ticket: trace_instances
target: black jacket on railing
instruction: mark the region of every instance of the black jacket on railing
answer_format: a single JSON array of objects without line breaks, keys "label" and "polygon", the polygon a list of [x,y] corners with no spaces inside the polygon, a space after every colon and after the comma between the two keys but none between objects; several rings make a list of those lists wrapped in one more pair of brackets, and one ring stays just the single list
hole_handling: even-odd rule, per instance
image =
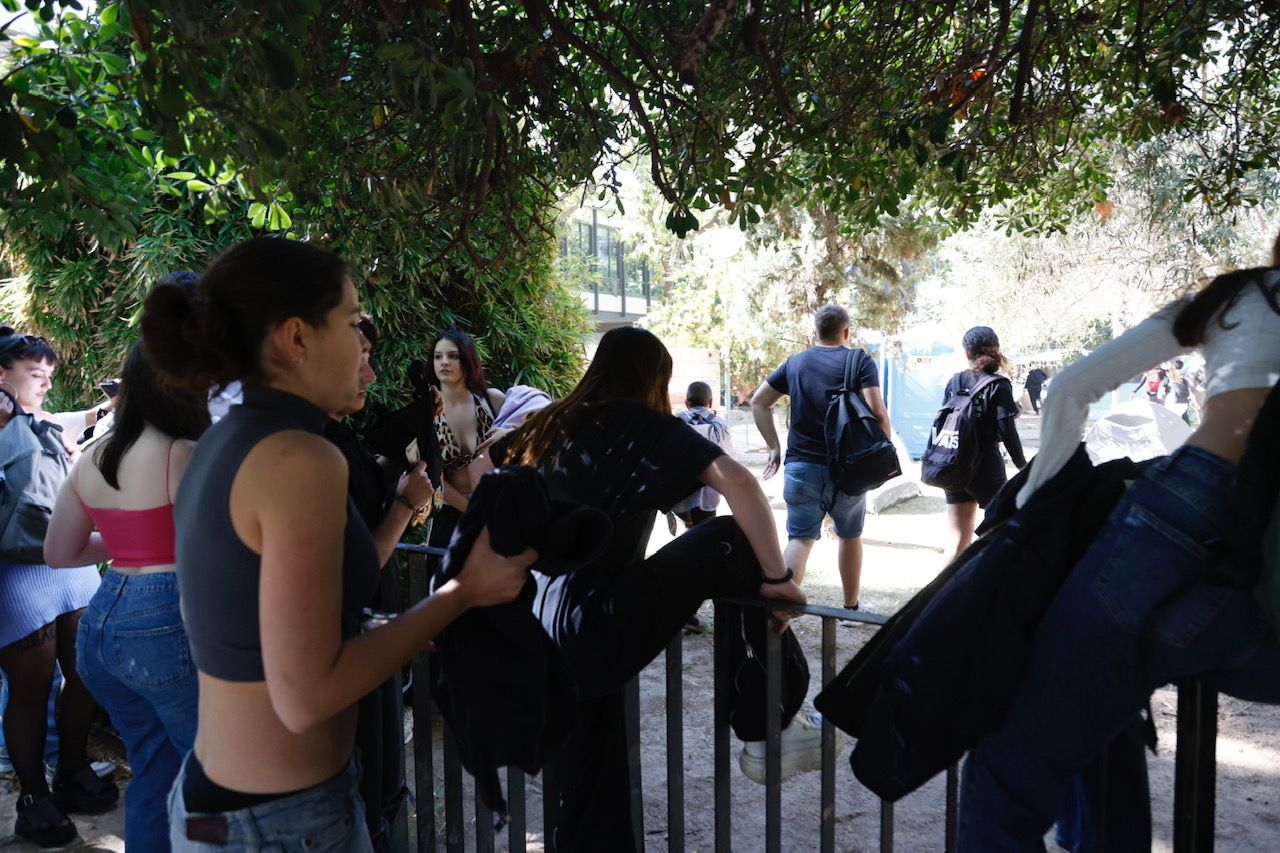
[{"label": "black jacket on railing", "polygon": [[859,739],[850,760],[855,774],[870,790],[889,801],[900,799],[954,763],[982,736],[997,728],[1011,704],[1027,667],[1036,626],[1065,578],[1090,545],[1128,485],[1143,468],[1127,458],[1092,466],[1082,445],[1068,463],[1019,510],[1013,500],[1029,472],[1029,465],[1005,486],[989,507],[978,540],[889,620],[814,702],[817,708],[836,725]]},{"label": "black jacket on railing", "polygon": [[[467,611],[451,623],[436,639],[440,677],[434,696],[441,713],[456,735],[461,763],[476,779],[477,792],[484,803],[505,819],[507,808],[497,776],[498,767],[514,766],[536,774],[559,748],[574,724],[578,697],[559,664],[559,656],[532,610],[535,582],[531,576],[520,596],[510,603]],[[608,516],[597,509],[550,499],[542,474],[527,466],[505,466],[482,476],[453,534],[448,554],[435,570],[432,590],[458,574],[482,528],[488,528],[493,551],[510,557],[532,546],[540,555],[532,569],[551,576],[563,574],[598,557],[609,543],[614,528]]]}]

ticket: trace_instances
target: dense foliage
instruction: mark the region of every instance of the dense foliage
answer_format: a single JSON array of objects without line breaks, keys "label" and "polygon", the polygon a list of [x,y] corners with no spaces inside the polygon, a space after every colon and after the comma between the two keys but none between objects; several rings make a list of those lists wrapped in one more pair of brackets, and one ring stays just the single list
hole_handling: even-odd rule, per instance
[{"label": "dense foliage", "polygon": [[[1017,199],[1009,220],[1020,228],[1059,223],[1105,192],[1108,176],[1101,140],[1137,141],[1170,130],[1195,140],[1206,152],[1202,169],[1184,176],[1182,190],[1223,208],[1244,201],[1239,180],[1252,169],[1277,165],[1279,55],[1276,4],[1226,0],[875,0],[860,2],[800,0],[680,0],[655,4],[602,0],[438,0],[423,2],[281,0],[268,5],[244,0],[130,0],[127,7],[136,42],[147,53],[140,80],[149,122],[185,136],[201,156],[225,152],[225,128],[234,128],[240,148],[257,152],[258,176],[291,179],[310,168],[297,146],[327,126],[345,128],[354,175],[375,199],[416,205],[457,225],[452,237],[467,248],[471,226],[493,197],[507,211],[529,181],[572,184],[610,169],[638,147],[648,155],[650,177],[667,204],[667,224],[679,234],[697,225],[699,211],[724,206],[736,222],[755,222],[773,201],[798,195],[820,199],[849,223],[872,224],[912,200],[964,222],[994,203]],[[201,107],[197,124],[185,119],[191,106]]]},{"label": "dense foliage", "polygon": [[[104,323],[131,315],[151,269],[128,261],[156,222],[180,223],[191,239],[169,253],[176,263],[242,233],[266,230],[326,240],[366,274],[372,310],[395,334],[394,379],[428,330],[455,317],[477,332],[501,382],[521,378],[558,388],[572,375],[581,316],[553,282],[551,208],[560,191],[590,179],[616,186],[616,167],[634,154],[644,156],[666,227],[680,236],[716,217],[745,228],[782,206],[827,233],[829,274],[816,265],[813,291],[844,284],[850,262],[866,256],[868,230],[917,217],[956,228],[994,208],[1002,228],[1057,227],[1106,200],[1113,180],[1109,150],[1167,134],[1199,153],[1171,188],[1176,197],[1218,212],[1254,203],[1248,176],[1278,164],[1280,23],[1275,2],[1160,0],[744,0],[638,3],[613,0],[334,0],[123,0],[103,4],[84,22],[78,0],[25,0],[49,24],[33,37],[8,35],[10,68],[0,80],[0,213],[10,254],[27,260],[40,307],[64,298]],[[894,310],[900,293],[890,286],[878,309]],[[32,320],[50,330],[77,314]],[[36,261],[43,240],[51,265]]]},{"label": "dense foliage", "polygon": [[[557,285],[553,242],[543,229],[555,199],[531,183],[501,207],[491,203],[477,210],[467,244],[484,262],[449,250],[454,243],[448,222],[404,199],[384,195],[373,173],[375,154],[354,155],[340,142],[353,136],[341,109],[325,110],[324,92],[314,92],[308,132],[293,135],[294,171],[264,179],[252,165],[259,153],[239,146],[229,127],[215,153],[216,128],[199,128],[207,113],[193,107],[176,124],[160,121],[137,96],[149,62],[121,4],[110,4],[89,21],[69,12],[53,17],[33,34],[11,36],[10,72],[4,79],[7,112],[0,112],[1,184],[0,213],[4,253],[19,277],[10,283],[7,305],[24,314],[29,326],[52,337],[65,359],[58,403],[88,402],[95,381],[116,372],[146,290],[164,271],[200,268],[218,249],[254,233],[277,233],[320,240],[348,258],[361,282],[367,307],[386,333],[377,366],[384,377],[374,391],[388,397],[407,388],[404,374],[438,329],[457,323],[475,334],[495,384],[526,383],[561,391],[577,377],[586,316],[575,298]],[[336,105],[346,102],[347,92],[327,92]],[[515,245],[505,238],[513,230],[527,237]],[[203,151],[188,134],[202,134]]]}]

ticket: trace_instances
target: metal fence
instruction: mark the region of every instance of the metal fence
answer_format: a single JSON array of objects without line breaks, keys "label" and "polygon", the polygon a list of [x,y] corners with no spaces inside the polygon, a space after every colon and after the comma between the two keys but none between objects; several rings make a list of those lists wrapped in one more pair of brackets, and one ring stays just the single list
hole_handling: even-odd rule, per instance
[{"label": "metal fence", "polygon": [[[1217,694],[1193,680],[1178,686],[1173,853],[1204,853],[1213,849]],[[527,850],[526,774],[510,767],[506,775],[509,823],[498,830],[498,817],[476,797],[470,806],[475,822],[468,821],[464,776],[453,735],[445,725],[443,740],[443,842],[449,853],[468,849],[468,835],[476,851],[494,851],[499,831],[507,834],[507,850],[517,853]],[[412,663],[414,790],[416,801],[416,850],[436,850],[441,793],[435,785],[434,724],[429,656],[421,654]],[[683,712],[683,634],[677,634],[665,651],[667,848],[674,853],[685,850],[685,812]],[[730,671],[728,633],[714,632],[714,845],[717,853],[732,851],[731,826],[731,734],[729,722]],[[767,716],[764,850],[771,853],[781,850],[782,821],[781,748],[781,637],[771,632],[766,652],[766,690]],[[815,829],[818,849],[825,853],[836,850],[836,760],[834,727],[824,720],[821,745],[820,820]],[[639,681],[635,678],[625,688],[626,728],[631,778],[632,811],[637,849],[645,850],[641,774]],[[821,619],[821,678],[824,686],[836,676],[836,626],[840,620],[882,625],[886,616],[814,605],[798,605],[788,608]],[[430,568],[444,551],[423,546],[400,545],[399,549],[408,562],[410,604],[426,596]],[[945,815],[939,847],[949,853],[956,849],[958,801],[958,766],[946,770]],[[549,772],[540,773],[544,828],[556,825],[557,785]],[[894,851],[894,805],[880,799],[879,851]],[[715,623],[720,625],[722,604],[768,607],[760,600],[715,601]],[[395,840],[396,850],[411,850],[406,823],[401,819]]]}]

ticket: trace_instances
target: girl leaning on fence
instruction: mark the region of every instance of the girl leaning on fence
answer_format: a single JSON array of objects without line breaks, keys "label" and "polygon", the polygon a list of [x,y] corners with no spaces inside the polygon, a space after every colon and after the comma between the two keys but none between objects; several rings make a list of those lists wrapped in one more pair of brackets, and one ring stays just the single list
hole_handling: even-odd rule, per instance
[{"label": "girl leaning on fence", "polygon": [[[1245,700],[1280,702],[1280,646],[1252,589],[1230,582],[1220,568],[1240,521],[1234,503],[1239,463],[1256,417],[1280,376],[1280,238],[1269,266],[1221,275],[1189,299],[1168,306],[1090,355],[1060,371],[1044,409],[1040,448],[1017,502],[1046,486],[1078,446],[1089,405],[1128,378],[1196,348],[1204,355],[1207,381],[1201,424],[1180,449],[1152,464],[1127,491],[1087,553],[1069,575],[1037,629],[1028,674],[1001,728],[980,740],[965,763],[960,816],[960,849],[985,853],[1039,849],[1070,782],[1138,714],[1152,690],[1178,677],[1206,676],[1213,687]],[[1125,839],[1108,839],[1106,846],[1129,850]]]}]

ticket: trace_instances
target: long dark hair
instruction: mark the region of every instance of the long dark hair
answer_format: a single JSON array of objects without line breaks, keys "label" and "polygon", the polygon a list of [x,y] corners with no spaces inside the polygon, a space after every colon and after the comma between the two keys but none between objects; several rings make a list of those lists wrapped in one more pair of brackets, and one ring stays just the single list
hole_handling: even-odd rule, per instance
[{"label": "long dark hair", "polygon": [[7,370],[12,369],[17,361],[26,360],[41,362],[48,362],[54,365],[58,364],[58,357],[51,344],[43,337],[28,335],[18,335],[13,328],[6,325],[0,327],[0,366]]},{"label": "long dark hair", "polygon": [[242,242],[221,253],[201,275],[198,289],[175,283],[161,282],[148,294],[141,323],[143,340],[152,366],[168,381],[198,390],[224,386],[235,380],[263,379],[262,346],[272,327],[294,316],[314,327],[322,326],[328,313],[341,302],[344,282],[349,276],[348,266],[336,254],[306,242],[264,236]]},{"label": "long dark hair", "polygon": [[586,374],[566,397],[533,414],[514,436],[508,461],[536,465],[566,436],[615,402],[632,402],[666,414],[671,412],[668,388],[672,371],[672,359],[666,348],[656,336],[646,330],[635,327],[620,327],[609,330],[602,338]]},{"label": "long dark hair", "polygon": [[990,374],[995,374],[1009,363],[1001,351],[998,337],[992,328],[985,326],[978,326],[969,329],[963,336],[962,345],[972,368]]},{"label": "long dark hair", "polygon": [[440,381],[434,371],[434,350],[440,341],[449,340],[457,346],[460,362],[463,372],[465,385],[471,393],[483,397],[490,386],[486,377],[483,364],[472,338],[459,327],[455,325],[438,333],[431,343],[428,375],[432,384],[440,388]]},{"label": "long dark hair", "polygon": [[116,398],[116,409],[111,433],[95,451],[95,461],[104,479],[112,488],[119,489],[119,467],[124,456],[141,435],[148,423],[171,438],[196,440],[210,425],[207,394],[161,382],[148,360],[142,342],[134,344],[127,356],[122,369],[120,390]]},{"label": "long dark hair", "polygon": [[[1209,324],[1216,315],[1218,324],[1224,330],[1230,330],[1239,324],[1227,322],[1225,315],[1239,300],[1245,289],[1252,285],[1257,288],[1272,310],[1280,315],[1280,275],[1275,267],[1263,267],[1235,271],[1218,276],[1188,300],[1178,313],[1173,322],[1173,332],[1180,344],[1189,347],[1197,346],[1204,342]],[[1273,274],[1271,283],[1267,285],[1266,281],[1268,273]]]}]

